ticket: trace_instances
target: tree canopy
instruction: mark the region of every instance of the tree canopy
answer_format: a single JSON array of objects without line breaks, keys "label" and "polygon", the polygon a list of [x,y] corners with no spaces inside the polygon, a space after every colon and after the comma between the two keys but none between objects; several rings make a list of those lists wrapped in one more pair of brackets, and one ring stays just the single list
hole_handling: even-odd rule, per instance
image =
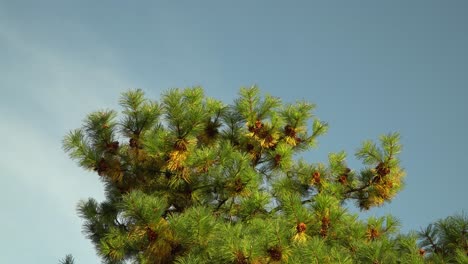
[{"label": "tree canopy", "polygon": [[[85,169],[97,172],[105,187],[105,200],[100,202],[92,198],[79,202],[78,213],[84,220],[84,233],[94,244],[99,255],[105,263],[306,263],[423,263],[454,254],[466,261],[466,217],[448,219],[459,229],[454,230],[444,228],[450,224],[443,221],[419,233],[399,234],[400,221],[390,215],[360,220],[357,214],[349,212],[343,203],[350,201],[363,211],[390,201],[402,189],[405,172],[400,166],[399,154],[401,150],[398,133],[384,134],[376,141],[364,141],[354,155],[362,162],[362,168],[350,168],[346,162],[347,154],[343,152],[330,153],[326,164],[307,161],[299,155],[316,147],[318,138],[327,132],[328,125],[314,116],[315,105],[305,101],[284,104],[280,98],[262,94],[256,86],[239,90],[239,96],[231,105],[205,96],[202,88],[171,89],[163,93],[159,101],[149,100],[142,90],[133,90],[123,93],[120,100],[122,110],[120,114],[113,110],[96,111],[87,116],[82,127],[67,134],[63,141],[64,150]],[[456,245],[450,244],[460,232],[465,232]],[[417,244],[418,238],[424,238],[421,247]],[[433,241],[438,233],[442,239]],[[465,248],[457,247],[464,242]]]}]

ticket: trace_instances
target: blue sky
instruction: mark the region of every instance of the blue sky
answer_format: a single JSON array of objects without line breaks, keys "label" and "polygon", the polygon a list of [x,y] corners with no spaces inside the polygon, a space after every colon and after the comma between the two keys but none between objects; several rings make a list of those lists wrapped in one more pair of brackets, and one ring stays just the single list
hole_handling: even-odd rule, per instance
[{"label": "blue sky", "polygon": [[61,138],[71,129],[79,127],[84,116],[93,110],[116,107],[120,93],[131,88],[143,88],[154,100],[167,88],[202,85],[208,95],[230,103],[240,87],[258,84],[263,91],[290,101],[304,99],[318,104],[316,115],[331,124],[329,133],[320,139],[319,148],[306,154],[305,158],[312,162],[325,161],[329,152],[345,150],[349,153],[349,164],[357,170],[361,165],[351,155],[364,139],[375,139],[383,133],[397,131],[401,133],[403,146],[402,163],[407,171],[406,187],[392,203],[368,212],[364,216],[391,213],[402,221],[404,231],[416,230],[432,221],[457,212],[468,211],[466,187],[468,183],[465,166],[467,160],[468,100],[468,1],[447,1],[185,1],[0,1],[0,136],[3,145],[0,152],[1,186],[0,225],[4,229],[0,239],[0,263],[55,263],[67,253],[73,253],[79,263],[99,263],[92,246],[81,234],[81,221],[74,210],[79,199],[90,197],[102,199],[102,188],[96,175],[81,170],[61,151]]}]

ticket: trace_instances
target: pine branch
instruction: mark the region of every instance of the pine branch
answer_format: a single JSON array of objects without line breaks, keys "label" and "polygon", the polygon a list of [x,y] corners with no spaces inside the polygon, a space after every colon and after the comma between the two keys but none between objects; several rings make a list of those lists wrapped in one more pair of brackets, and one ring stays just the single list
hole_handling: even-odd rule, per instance
[{"label": "pine branch", "polygon": [[370,187],[371,185],[371,183],[367,183],[367,184],[360,186],[362,187],[355,188],[349,187],[349,189],[344,193],[346,194],[350,194],[355,192],[359,192],[365,190],[365,189]]},{"label": "pine branch", "polygon": [[[314,105],[302,101],[284,105],[279,98],[267,95],[262,97],[257,87],[242,88],[239,96],[232,105],[224,106],[221,102],[205,97],[201,88],[173,89],[163,94],[160,106],[145,98],[141,90],[127,92],[122,97],[123,117],[118,124],[113,121],[116,111],[95,112],[88,116],[82,129],[70,133],[64,140],[64,149],[85,168],[97,169],[105,186],[105,200],[99,203],[91,199],[78,205],[78,214],[85,219],[84,230],[86,235],[95,245],[98,253],[105,263],[122,263],[128,261],[139,263],[284,263],[368,263],[375,261],[394,264],[396,243],[392,236],[399,226],[396,221],[377,219],[372,235],[377,238],[370,244],[365,234],[367,226],[343,209],[344,199],[358,199],[363,208],[378,205],[392,198],[400,186],[401,171],[396,158],[374,168],[367,167],[357,176],[347,168],[345,151],[329,155],[329,164],[310,164],[303,160],[296,162],[295,155],[316,145],[316,138],[327,131],[328,125],[313,116]],[[374,166],[386,157],[393,158],[399,151],[398,139],[394,134],[381,138],[382,149],[366,141],[356,155],[368,166]],[[113,141],[122,137],[132,140],[121,145]],[[118,182],[108,175],[120,175]],[[401,257],[401,263],[415,263]],[[414,257],[417,252],[406,251]],[[451,239],[453,231],[447,229]]]},{"label": "pine branch", "polygon": [[66,257],[58,262],[61,264],[74,264],[74,259],[72,255],[70,254],[69,254],[65,256]]}]

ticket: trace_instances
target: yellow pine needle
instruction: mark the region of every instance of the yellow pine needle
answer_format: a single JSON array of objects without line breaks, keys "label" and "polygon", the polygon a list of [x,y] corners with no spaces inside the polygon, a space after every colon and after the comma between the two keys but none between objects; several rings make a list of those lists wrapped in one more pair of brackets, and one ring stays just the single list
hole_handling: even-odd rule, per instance
[{"label": "yellow pine needle", "polygon": [[376,195],[372,195],[372,196],[368,198],[369,202],[370,205],[373,206],[380,206],[385,202],[384,198],[381,197]]},{"label": "yellow pine needle", "polygon": [[286,143],[292,146],[296,146],[297,144],[297,142],[295,138],[288,136],[286,136],[285,139]]},{"label": "yellow pine needle", "polygon": [[378,195],[384,199],[389,199],[391,197],[389,188],[385,185],[380,185],[380,184],[374,187],[376,188]]},{"label": "yellow pine needle", "polygon": [[270,138],[266,137],[268,138],[260,139],[260,145],[264,148],[269,148],[275,146],[277,144],[277,140],[273,137]]},{"label": "yellow pine needle", "polygon": [[306,236],[305,232],[298,232],[300,233],[296,233],[293,237],[293,240],[298,243],[305,243],[307,240],[307,234]]},{"label": "yellow pine needle", "polygon": [[167,168],[171,171],[176,171],[182,167],[184,161],[186,160],[187,156],[187,152],[185,151],[174,150],[170,152],[169,156],[169,160],[167,163]]}]

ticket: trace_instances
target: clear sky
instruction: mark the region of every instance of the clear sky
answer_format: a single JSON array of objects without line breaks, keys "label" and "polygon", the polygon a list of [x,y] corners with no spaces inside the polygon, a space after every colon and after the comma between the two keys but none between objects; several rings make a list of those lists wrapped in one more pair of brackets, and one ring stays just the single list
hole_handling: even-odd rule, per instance
[{"label": "clear sky", "polygon": [[401,133],[403,146],[402,163],[407,171],[407,186],[392,203],[364,215],[392,213],[402,221],[404,231],[417,230],[430,222],[457,212],[468,211],[467,177],[468,93],[468,2],[460,0],[446,1],[271,1],[62,1],[16,1],[0,0],[0,152],[1,205],[0,263],[55,263],[67,253],[73,253],[78,263],[99,263],[92,246],[81,233],[81,221],[76,214],[75,208],[78,201],[88,197],[103,198],[102,188],[96,175],[81,170],[61,151],[61,138],[71,129],[79,127],[84,116],[93,110],[116,107],[120,93],[130,88],[142,88],[155,100],[167,88],[202,85],[208,95],[230,103],[240,87],[258,84],[263,91],[290,101],[304,99],[318,104],[316,115],[330,124],[329,134],[321,138],[318,149],[306,154],[306,159],[311,162],[325,161],[329,152],[344,150],[349,152],[349,163],[355,170],[361,167],[352,154],[364,139],[376,139],[382,133],[397,131]]}]

